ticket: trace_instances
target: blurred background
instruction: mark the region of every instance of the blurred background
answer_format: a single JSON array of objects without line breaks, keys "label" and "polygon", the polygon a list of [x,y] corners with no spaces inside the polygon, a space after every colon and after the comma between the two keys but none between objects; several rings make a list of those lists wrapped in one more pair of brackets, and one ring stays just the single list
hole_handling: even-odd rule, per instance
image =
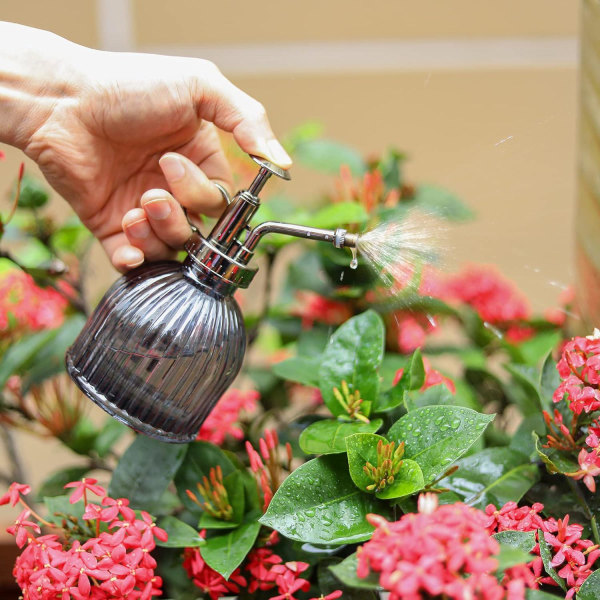
[{"label": "blurred background", "polygon": [[[308,0],[286,3],[264,0],[259,5],[231,0],[200,2],[196,0],[67,0],[12,2],[1,0],[0,18],[49,30],[84,45],[105,49],[197,56],[213,60],[234,83],[265,104],[273,127],[280,137],[307,120],[321,122],[325,136],[352,146],[369,156],[393,146],[409,154],[406,171],[408,181],[441,184],[463,199],[477,214],[475,221],[452,230],[446,251],[449,267],[456,268],[465,261],[494,264],[524,292],[537,312],[556,305],[558,295],[574,278],[574,224],[578,90],[578,3],[571,0],[452,0],[372,0]],[[34,485],[69,452],[55,443],[32,438],[28,446],[27,468]],[[309,206],[332,181],[296,166],[286,191]],[[88,268],[97,298],[117,275],[98,248]],[[0,191],[9,191],[23,156],[14,149],[2,146],[8,160],[0,162]],[[65,203],[56,197],[50,210],[68,213]],[[34,164],[27,163],[28,173],[37,173]]]}]

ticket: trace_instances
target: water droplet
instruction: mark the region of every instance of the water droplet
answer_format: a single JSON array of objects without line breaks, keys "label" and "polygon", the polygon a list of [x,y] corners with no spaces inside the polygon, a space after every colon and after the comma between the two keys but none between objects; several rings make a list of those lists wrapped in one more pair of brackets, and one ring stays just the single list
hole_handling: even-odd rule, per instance
[{"label": "water droplet", "polygon": [[340,282],[342,282],[344,278],[345,271],[342,270],[340,274]]},{"label": "water droplet", "polygon": [[413,429],[413,427],[412,423],[408,423],[406,426],[406,429],[410,430],[409,431]]},{"label": "water droplet", "polygon": [[306,516],[310,518],[313,518],[315,515],[315,511],[311,509],[307,509],[305,512]]},{"label": "water droplet", "polygon": [[457,429],[460,425],[461,424],[461,420],[458,418],[456,418],[451,421],[450,425],[453,429]]},{"label": "water droplet", "polygon": [[352,257],[353,257],[350,263],[350,268],[352,269],[356,269],[358,265],[357,250],[355,247],[351,247],[350,249],[352,253]]},{"label": "water droplet", "polygon": [[321,524],[325,526],[326,527],[330,526],[334,523],[333,522],[329,517],[323,516],[321,518]]}]

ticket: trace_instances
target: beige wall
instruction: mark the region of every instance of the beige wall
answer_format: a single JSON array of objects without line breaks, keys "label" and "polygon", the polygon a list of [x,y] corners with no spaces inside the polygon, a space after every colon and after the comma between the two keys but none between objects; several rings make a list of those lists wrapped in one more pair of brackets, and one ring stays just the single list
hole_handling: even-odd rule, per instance
[{"label": "beige wall", "polygon": [[[77,0],[15,2],[1,1],[0,18],[51,29],[84,44],[113,49],[139,49],[215,57],[234,82],[266,104],[274,129],[281,134],[309,118],[323,122],[327,135],[370,153],[395,145],[411,155],[406,171],[413,180],[444,184],[464,198],[480,214],[477,222],[452,233],[447,253],[452,266],[464,260],[495,263],[524,290],[537,310],[553,304],[561,286],[571,282],[577,80],[576,60],[573,50],[577,28],[577,3],[573,0],[375,0],[306,0],[302,3],[264,0],[260,4],[226,0],[211,3],[194,0],[102,0],[84,2]],[[296,167],[287,190],[303,200],[317,194],[325,182]],[[54,462],[55,444],[34,444],[26,461],[36,481]],[[0,165],[0,186],[7,188],[21,158],[16,151],[7,148],[8,160]],[[113,275],[103,258],[90,267],[107,282]]]}]

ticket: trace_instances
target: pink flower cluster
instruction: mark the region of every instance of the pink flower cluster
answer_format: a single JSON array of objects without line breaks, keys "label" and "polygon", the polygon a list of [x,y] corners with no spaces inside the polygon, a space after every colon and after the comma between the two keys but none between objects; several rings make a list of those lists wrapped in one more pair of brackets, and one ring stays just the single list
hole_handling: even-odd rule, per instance
[{"label": "pink flower cluster", "polygon": [[60,293],[51,288],[41,288],[37,286],[31,276],[19,270],[12,270],[0,277],[0,338],[8,334],[58,327],[62,323],[68,302]]},{"label": "pink flower cluster", "polygon": [[573,412],[578,416],[583,412],[588,413],[600,409],[600,331],[596,329],[593,335],[586,337],[576,337],[567,342],[563,348],[561,357],[557,365],[558,371],[562,380],[555,392],[553,398],[554,402],[559,402],[564,398]]},{"label": "pink flower cluster", "polygon": [[[83,519],[65,529],[43,519],[31,510],[20,496],[29,492],[29,487],[14,483],[0,500],[0,504],[20,502],[26,507],[9,530],[23,550],[16,560],[13,572],[25,600],[46,600],[52,598],[83,600],[104,600],[122,598],[147,600],[161,594],[162,580],[154,573],[157,563],[150,553],[155,547],[155,539],[167,541],[167,532],[157,527],[148,513],[141,511],[141,518],[137,518],[127,499],[114,499],[107,496],[105,490],[93,479],[85,479],[65,485],[76,489],[69,499],[72,504],[84,499],[85,508]],[[87,493],[92,493],[102,497],[100,504],[87,504]],[[57,532],[42,535],[39,523]],[[33,515],[37,522],[27,520]]]},{"label": "pink flower cluster", "polygon": [[300,292],[299,297],[302,306],[295,313],[302,318],[302,328],[308,328],[313,326],[315,322],[323,323],[329,325],[338,325],[349,319],[352,315],[350,308],[346,303],[340,301],[329,299],[312,292]]},{"label": "pink flower cluster", "polygon": [[[214,600],[233,593],[239,593],[240,589],[246,589],[250,594],[254,594],[258,591],[276,590],[279,594],[271,596],[271,600],[295,600],[294,594],[300,591],[308,591],[310,587],[310,582],[300,576],[309,567],[308,563],[296,561],[285,562],[268,547],[256,548],[249,553],[243,567],[235,570],[227,581],[204,561],[199,550],[195,548],[187,548],[184,553],[184,568],[196,586],[200,588]],[[341,592],[337,591],[326,596],[327,600],[334,600],[341,596]]]},{"label": "pink flower cluster", "polygon": [[[592,572],[592,567],[600,554],[600,549],[592,540],[582,538],[583,527],[577,524],[569,524],[569,514],[558,520],[552,518],[544,519],[540,514],[544,507],[539,502],[529,506],[518,507],[515,502],[509,502],[499,509],[490,504],[486,508],[487,521],[486,526],[490,534],[507,530],[526,531],[543,532],[544,540],[548,544],[552,557],[550,564],[564,581],[568,589],[566,598],[570,599],[578,592],[579,588]],[[521,566],[515,571],[511,570],[507,571],[508,577],[517,573],[527,582],[528,587],[537,589],[540,584],[555,586],[555,581],[550,577],[543,574],[543,566],[538,540],[532,552],[536,557],[528,564],[526,569]]]},{"label": "pink flower cluster", "polygon": [[260,396],[258,392],[253,390],[243,391],[234,389],[230,389],[221,397],[207,418],[202,425],[198,434],[197,439],[211,442],[217,445],[222,445],[228,436],[238,440],[243,439],[244,434],[239,422],[243,414],[249,415],[256,410],[257,403]]},{"label": "pink flower cluster", "polygon": [[390,593],[390,600],[420,600],[424,597],[453,599],[476,598],[483,600],[523,600],[525,583],[518,578],[500,585],[493,574],[498,564],[495,557],[499,551],[499,545],[486,529],[486,516],[483,512],[460,503],[438,506],[436,496],[428,494],[420,498],[420,513],[405,514],[396,522],[389,522],[379,515],[368,515],[367,519],[376,528],[372,538],[358,549],[357,575],[363,578],[374,572],[379,574],[379,584]]}]

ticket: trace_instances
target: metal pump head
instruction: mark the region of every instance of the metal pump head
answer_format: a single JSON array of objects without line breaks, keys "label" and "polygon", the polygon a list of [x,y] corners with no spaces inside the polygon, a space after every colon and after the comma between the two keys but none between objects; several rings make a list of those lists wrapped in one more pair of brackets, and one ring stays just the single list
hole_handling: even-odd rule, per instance
[{"label": "metal pump head", "polygon": [[202,270],[216,278],[215,283],[221,288],[223,284],[246,288],[258,270],[247,266],[253,255],[255,247],[263,236],[268,233],[279,233],[296,237],[330,242],[337,248],[348,247],[355,248],[358,240],[358,234],[350,234],[344,229],[330,230],[277,222],[263,222],[250,231],[249,223],[261,204],[258,195],[270,177],[275,175],[285,180],[291,180],[289,172],[259,157],[250,156],[260,166],[260,170],[247,190],[242,190],[237,193],[206,238],[195,232],[187,242],[185,247],[193,263]]}]

